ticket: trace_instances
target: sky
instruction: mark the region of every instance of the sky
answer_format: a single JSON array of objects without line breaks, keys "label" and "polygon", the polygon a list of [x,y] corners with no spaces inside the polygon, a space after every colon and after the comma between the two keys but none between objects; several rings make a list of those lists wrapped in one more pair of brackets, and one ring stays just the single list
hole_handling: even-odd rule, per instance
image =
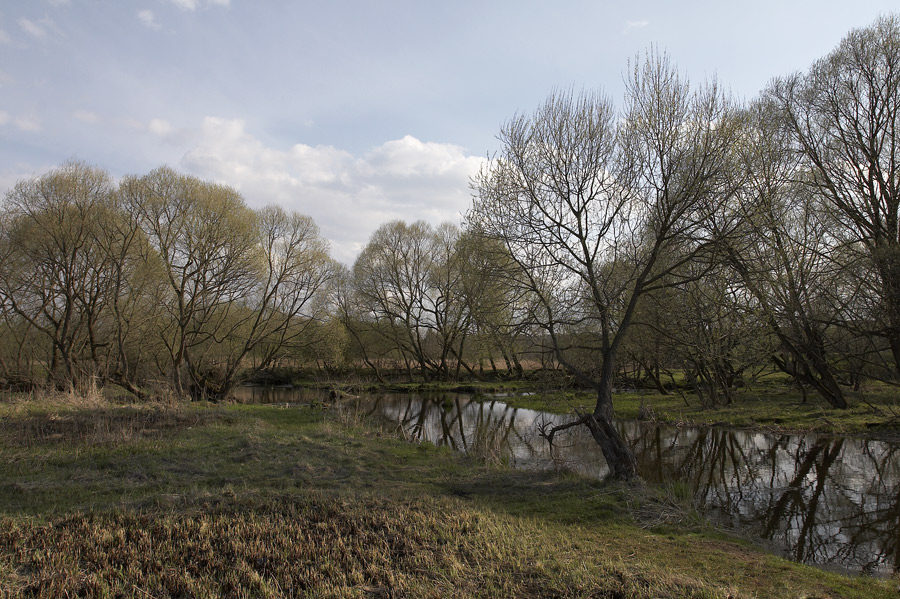
[{"label": "sky", "polygon": [[894,8],[896,0],[794,2],[759,0],[752,4],[735,2],[611,1],[373,0],[294,1],[278,0],[0,0],[0,198],[17,182],[39,176],[73,159],[107,170],[113,178],[146,174],[160,165],[236,188],[252,208],[275,204],[312,216],[331,243],[333,257],[350,266],[377,226],[393,219],[460,222],[471,204],[470,178],[499,146],[496,136],[502,124],[518,113],[532,112],[554,89],[602,90],[621,106],[628,63],[654,46],[668,54],[692,83],[715,79],[739,99],[752,100],[772,78],[804,70],[835,47],[851,29],[868,25]]}]

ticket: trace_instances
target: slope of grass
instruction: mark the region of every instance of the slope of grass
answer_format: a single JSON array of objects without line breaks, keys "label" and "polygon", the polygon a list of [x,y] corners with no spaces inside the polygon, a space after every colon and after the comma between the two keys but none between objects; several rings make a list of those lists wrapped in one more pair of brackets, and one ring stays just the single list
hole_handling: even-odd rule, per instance
[{"label": "slope of grass", "polygon": [[784,561],[715,532],[678,500],[647,486],[609,484],[568,475],[524,473],[476,461],[434,446],[405,444],[388,429],[372,428],[350,412],[266,406],[70,406],[47,408],[0,405],[0,597],[684,597],[896,597],[896,582],[844,577]]}]

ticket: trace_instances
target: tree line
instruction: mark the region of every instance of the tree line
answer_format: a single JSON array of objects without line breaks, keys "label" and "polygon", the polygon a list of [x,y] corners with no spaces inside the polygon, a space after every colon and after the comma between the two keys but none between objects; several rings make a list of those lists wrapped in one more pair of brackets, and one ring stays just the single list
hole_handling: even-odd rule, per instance
[{"label": "tree line", "polygon": [[837,48],[805,72],[773,80],[757,99],[745,105],[732,99],[714,82],[692,87],[666,55],[653,51],[631,65],[621,111],[602,93],[555,92],[533,115],[518,115],[501,127],[501,150],[474,180],[476,194],[468,225],[501,243],[516,266],[510,277],[531,299],[533,321],[551,339],[557,360],[598,395],[595,409],[571,425],[588,425],[616,476],[627,478],[635,473],[634,458],[612,424],[615,369],[629,357],[654,373],[663,364],[678,361],[704,401],[728,400],[746,372],[770,362],[837,408],[847,408],[846,389],[867,378],[896,382],[900,368],[900,234],[898,223],[900,192],[900,18],[885,15],[868,28],[851,31]]},{"label": "tree line", "polygon": [[313,220],[272,206],[254,212],[234,189],[160,168],[144,176],[126,177],[116,186],[103,170],[74,161],[41,177],[18,183],[6,196],[0,223],[0,288],[4,336],[0,367],[8,385],[82,388],[88,384],[115,383],[142,397],[164,388],[184,397],[219,399],[227,396],[237,383],[271,366],[288,347],[296,351],[324,334],[321,325],[329,307],[327,291],[338,270]]},{"label": "tree line", "polygon": [[734,392],[759,372],[773,366],[838,409],[846,407],[848,392],[869,379],[897,383],[900,363],[900,19],[885,15],[869,27],[850,32],[835,50],[803,72],[775,79],[751,102],[737,102],[714,81],[692,86],[666,54],[653,50],[629,64],[624,105],[618,107],[603,91],[556,91],[531,114],[517,114],[500,128],[500,149],[472,180],[473,204],[462,226],[396,221],[379,226],[350,269],[335,262],[312,219],[273,207],[252,211],[235,190],[163,168],[114,183],[107,172],[72,162],[41,177],[19,182],[6,196],[0,220],[0,307],[3,324],[0,370],[8,385],[115,383],[141,396],[156,385],[187,397],[225,398],[236,385],[280,364],[311,364],[333,369],[363,366],[383,381],[386,371],[429,380],[502,373],[517,377],[536,367],[560,369],[597,392],[597,407],[577,422],[589,426],[619,476],[633,473],[633,459],[612,426],[614,382],[624,380],[669,391],[676,371],[706,404],[733,401]]}]

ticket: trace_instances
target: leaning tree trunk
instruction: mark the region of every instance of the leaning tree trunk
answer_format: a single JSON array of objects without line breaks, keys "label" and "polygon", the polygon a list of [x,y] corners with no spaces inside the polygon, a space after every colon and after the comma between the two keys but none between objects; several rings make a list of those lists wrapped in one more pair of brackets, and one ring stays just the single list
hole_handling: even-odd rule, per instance
[{"label": "leaning tree trunk", "polygon": [[588,427],[593,437],[600,447],[609,467],[611,477],[620,480],[632,480],[637,474],[637,467],[635,458],[633,453],[615,427],[612,421],[595,414],[590,414],[585,419],[585,423]]},{"label": "leaning tree trunk", "polygon": [[886,251],[882,251],[883,256],[878,265],[881,278],[887,316],[887,326],[885,332],[894,362],[895,376],[900,376],[900,248],[895,246]]},{"label": "leaning tree trunk", "polygon": [[588,414],[578,413],[579,418],[569,423],[548,427],[540,432],[552,445],[555,435],[560,432],[576,426],[587,426],[592,436],[600,448],[607,463],[611,477],[620,480],[631,480],[637,476],[637,464],[633,453],[623,437],[619,434],[614,424],[612,397],[613,366],[612,351],[607,351],[599,380],[595,385],[597,392],[597,401],[594,411]]},{"label": "leaning tree trunk", "polygon": [[584,417],[585,423],[588,427],[593,437],[600,447],[609,468],[611,476],[616,479],[625,480],[633,479],[637,474],[636,458],[630,448],[614,426],[614,421],[612,397],[613,363],[612,359],[606,359],[603,366],[599,384],[597,388],[597,402],[593,413]]}]

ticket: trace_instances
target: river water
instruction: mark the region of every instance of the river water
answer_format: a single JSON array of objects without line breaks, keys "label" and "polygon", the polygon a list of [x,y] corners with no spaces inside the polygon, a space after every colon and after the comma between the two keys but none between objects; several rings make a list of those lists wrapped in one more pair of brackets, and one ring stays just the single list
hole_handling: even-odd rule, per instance
[{"label": "river water", "polygon": [[[811,435],[772,434],[715,428],[675,427],[624,421],[618,426],[637,456],[640,476],[651,482],[687,486],[698,510],[715,523],[752,537],[775,552],[794,560],[849,573],[888,575],[900,567],[900,445],[872,440]],[[407,439],[449,446],[457,450],[509,462],[513,467],[530,469],[561,468],[601,478],[608,470],[599,449],[584,426],[559,433],[552,448],[540,434],[541,426],[566,423],[571,417],[509,407],[499,399],[476,401],[464,394],[379,394],[360,398],[359,408],[375,419],[395,423]],[[304,403],[316,398],[309,392],[268,390],[266,397],[244,398],[251,401]]]}]

